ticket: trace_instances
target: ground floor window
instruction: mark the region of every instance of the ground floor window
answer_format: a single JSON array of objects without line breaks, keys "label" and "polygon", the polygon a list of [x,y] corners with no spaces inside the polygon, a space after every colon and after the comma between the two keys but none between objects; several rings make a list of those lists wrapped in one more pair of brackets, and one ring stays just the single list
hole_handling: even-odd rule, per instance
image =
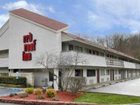
[{"label": "ground floor window", "polygon": [[96,74],[95,70],[91,69],[87,69],[87,77],[96,76]]},{"label": "ground floor window", "polygon": [[83,70],[81,69],[75,69],[75,76],[83,76]]},{"label": "ground floor window", "polygon": [[106,70],[106,74],[109,75],[110,75],[110,70]]},{"label": "ground floor window", "polygon": [[99,70],[101,71],[101,75],[104,76],[105,74],[105,70]]}]

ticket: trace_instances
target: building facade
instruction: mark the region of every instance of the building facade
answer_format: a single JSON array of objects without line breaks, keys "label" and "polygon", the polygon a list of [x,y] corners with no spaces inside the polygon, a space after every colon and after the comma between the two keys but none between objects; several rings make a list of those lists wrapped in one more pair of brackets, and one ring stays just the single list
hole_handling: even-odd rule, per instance
[{"label": "building facade", "polygon": [[[86,61],[82,63],[77,64],[77,67],[72,74],[72,76],[81,76],[86,77],[87,81],[87,85],[122,79],[138,77],[140,76],[140,61],[137,59],[120,52],[96,44],[92,42],[67,32],[68,28],[68,25],[57,21],[23,9],[18,9],[10,12],[9,20],[6,22],[0,30],[0,75],[3,76],[17,76],[17,75],[26,77],[29,84],[36,86],[45,86],[46,81],[49,83],[53,83],[55,89],[58,89],[58,85],[59,79],[51,75],[48,71],[44,71],[44,66],[37,63],[39,58],[47,53],[52,53],[56,55],[73,55],[77,54]],[[59,69],[53,66],[49,68],[53,70],[55,75],[59,76]],[[71,70],[72,68],[68,69]]]}]

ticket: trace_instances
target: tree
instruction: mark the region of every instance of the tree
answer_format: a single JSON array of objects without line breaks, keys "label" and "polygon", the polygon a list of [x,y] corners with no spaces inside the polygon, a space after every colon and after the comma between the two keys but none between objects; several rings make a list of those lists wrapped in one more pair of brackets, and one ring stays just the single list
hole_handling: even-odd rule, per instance
[{"label": "tree", "polygon": [[104,38],[100,37],[98,37],[98,41],[97,42],[98,44],[102,44],[103,46],[103,42],[106,43],[107,47],[111,48],[124,53],[134,57],[140,59],[140,46],[139,48],[140,42],[140,33],[135,34],[131,34],[117,33],[113,33],[115,34],[105,36]]},{"label": "tree", "polygon": [[69,80],[69,89],[72,93],[76,93],[84,87],[86,83],[86,78],[84,77],[70,77],[68,78]]},{"label": "tree", "polygon": [[[47,71],[54,75],[54,77],[55,75],[57,79],[59,79],[60,85],[59,85],[61,90],[63,91],[67,91],[69,86],[69,80],[68,78],[73,76],[71,75],[75,72],[74,71],[78,66],[83,64],[87,62],[85,61],[87,60],[83,59],[83,57],[77,52],[70,53],[72,52],[65,53],[61,52],[63,53],[60,53],[60,55],[56,55],[51,53],[52,54],[47,53],[45,54],[47,55],[43,56],[39,59],[38,59],[37,63],[43,66],[45,71]],[[55,68],[59,69],[59,74],[60,72],[61,76],[58,76],[54,74],[52,70],[49,68]]]},{"label": "tree", "polygon": [[58,67],[60,71],[61,75],[61,77],[59,77],[60,83],[61,83],[60,86],[62,91],[66,91],[68,89],[69,85],[69,79],[67,78],[72,77],[72,73],[73,74],[75,69],[77,69],[78,65],[81,65],[86,63],[86,59],[82,59],[84,58],[77,52],[72,52],[74,53],[68,52],[70,53],[66,54],[61,53],[60,56],[58,64]]}]

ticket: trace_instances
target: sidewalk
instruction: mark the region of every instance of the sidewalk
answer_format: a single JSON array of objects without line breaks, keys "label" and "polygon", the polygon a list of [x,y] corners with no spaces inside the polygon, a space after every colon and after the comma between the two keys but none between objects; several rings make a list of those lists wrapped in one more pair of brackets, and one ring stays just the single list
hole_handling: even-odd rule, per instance
[{"label": "sidewalk", "polygon": [[136,77],[134,78],[129,78],[121,80],[117,80],[111,81],[100,83],[95,84],[86,86],[84,89],[86,91],[90,89],[95,89],[108,86],[111,85],[122,82],[132,80],[139,78],[140,78],[140,77]]}]

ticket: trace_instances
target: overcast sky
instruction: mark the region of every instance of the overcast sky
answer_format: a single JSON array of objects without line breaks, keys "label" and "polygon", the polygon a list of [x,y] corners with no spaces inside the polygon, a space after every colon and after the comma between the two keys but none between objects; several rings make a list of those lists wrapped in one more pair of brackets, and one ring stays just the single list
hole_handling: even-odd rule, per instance
[{"label": "overcast sky", "polygon": [[76,33],[86,35],[95,36],[99,35],[102,36],[118,32],[129,33],[136,33],[140,31],[140,0],[0,0],[0,27],[5,23],[8,18],[8,11],[19,8],[23,8],[28,9],[41,14],[66,23],[69,25],[69,31],[73,33]]}]

